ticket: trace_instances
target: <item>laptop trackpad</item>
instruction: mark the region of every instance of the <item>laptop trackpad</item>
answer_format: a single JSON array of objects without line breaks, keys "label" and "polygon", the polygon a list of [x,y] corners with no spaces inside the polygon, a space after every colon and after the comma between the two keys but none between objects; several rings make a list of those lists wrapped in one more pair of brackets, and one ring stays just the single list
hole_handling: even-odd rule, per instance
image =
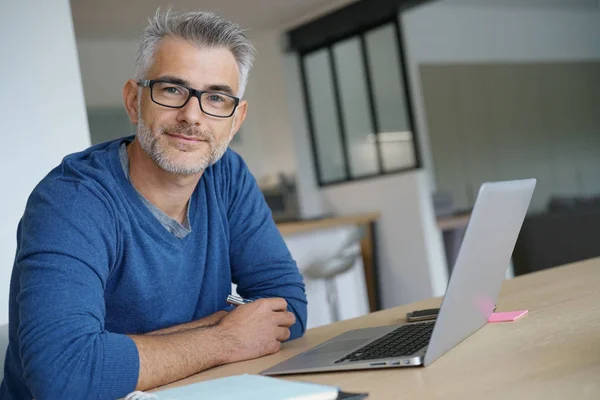
[{"label": "laptop trackpad", "polygon": [[356,347],[365,342],[365,339],[355,339],[353,340],[346,340],[334,341],[323,345],[305,354],[305,356],[320,354],[318,355],[325,354],[334,353],[342,351],[349,351]]}]

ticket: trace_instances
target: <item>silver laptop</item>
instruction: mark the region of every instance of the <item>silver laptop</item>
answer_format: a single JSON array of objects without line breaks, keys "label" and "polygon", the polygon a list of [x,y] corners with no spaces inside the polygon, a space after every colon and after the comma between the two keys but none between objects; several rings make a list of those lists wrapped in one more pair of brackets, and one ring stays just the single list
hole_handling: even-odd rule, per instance
[{"label": "silver laptop", "polygon": [[495,306],[510,258],[529,205],[536,183],[535,179],[514,181],[485,183],[480,188],[440,311],[435,321],[419,322],[351,330],[260,373],[266,375],[274,375],[343,370],[417,366],[427,366],[486,324]]}]

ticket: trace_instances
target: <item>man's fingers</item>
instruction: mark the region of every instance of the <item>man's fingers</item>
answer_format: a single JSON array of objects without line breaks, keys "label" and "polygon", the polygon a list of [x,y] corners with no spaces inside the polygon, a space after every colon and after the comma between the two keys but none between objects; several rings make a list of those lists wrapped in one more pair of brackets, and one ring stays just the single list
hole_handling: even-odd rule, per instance
[{"label": "man's fingers", "polygon": [[285,299],[281,298],[265,298],[263,299],[259,299],[255,301],[258,302],[268,305],[266,306],[273,311],[286,311],[287,309],[287,302]]},{"label": "man's fingers", "polygon": [[289,329],[287,328],[280,328],[280,332],[277,338],[277,341],[282,342],[283,342],[289,338],[291,334]]},{"label": "man's fingers", "polygon": [[296,318],[294,314],[286,311],[284,314],[285,314],[285,320],[283,325],[282,326],[290,327],[295,324],[296,320]]},{"label": "man's fingers", "polygon": [[294,314],[290,312],[285,311],[283,312],[274,312],[272,315],[272,320],[277,326],[284,327],[291,327],[296,321],[295,315]]}]

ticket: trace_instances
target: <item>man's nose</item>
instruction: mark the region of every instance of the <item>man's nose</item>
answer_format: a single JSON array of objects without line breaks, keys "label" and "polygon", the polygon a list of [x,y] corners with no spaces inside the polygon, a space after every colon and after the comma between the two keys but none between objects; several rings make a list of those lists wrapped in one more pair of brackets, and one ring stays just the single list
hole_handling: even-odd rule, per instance
[{"label": "man's nose", "polygon": [[185,122],[191,126],[197,126],[201,125],[203,117],[205,117],[200,107],[200,101],[197,96],[192,96],[185,106],[179,110],[177,121],[182,123]]}]

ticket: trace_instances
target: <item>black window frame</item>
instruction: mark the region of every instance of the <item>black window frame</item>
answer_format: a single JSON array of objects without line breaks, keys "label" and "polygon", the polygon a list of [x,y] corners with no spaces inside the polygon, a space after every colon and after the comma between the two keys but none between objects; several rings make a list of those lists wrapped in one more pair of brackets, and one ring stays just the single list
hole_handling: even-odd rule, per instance
[{"label": "black window frame", "polygon": [[[415,127],[413,105],[400,19],[398,9],[393,15],[363,24],[355,29],[349,29],[345,33],[313,46],[304,48],[298,51],[299,67],[303,98],[311,145],[311,149],[317,182],[319,186],[323,187],[412,171],[422,168],[422,162],[419,149],[418,136]],[[359,37],[364,74],[364,79],[367,87],[369,109],[373,131],[376,136],[380,134],[379,123],[375,107],[374,89],[371,80],[371,73],[367,57],[365,35],[372,30],[389,24],[393,25],[396,36],[396,41],[400,67],[399,74],[403,88],[406,107],[408,127],[412,135],[412,144],[415,158],[415,162],[413,166],[389,170],[384,170],[381,143],[378,139],[375,142],[378,172],[370,174],[353,177],[351,173],[347,133],[344,125],[339,87],[339,81],[335,67],[336,60],[333,50],[334,45],[355,37]],[[324,181],[322,177],[315,133],[313,116],[311,111],[307,78],[304,62],[305,57],[313,53],[326,49],[332,74],[332,87],[334,94],[336,118],[340,136],[344,167],[346,177],[342,179]]]}]

